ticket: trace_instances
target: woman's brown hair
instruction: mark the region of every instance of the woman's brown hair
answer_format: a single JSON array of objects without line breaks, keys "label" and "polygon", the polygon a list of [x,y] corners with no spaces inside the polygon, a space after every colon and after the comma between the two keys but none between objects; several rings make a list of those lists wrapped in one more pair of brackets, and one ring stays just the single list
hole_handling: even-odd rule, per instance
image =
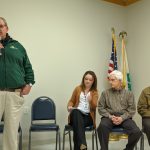
[{"label": "woman's brown hair", "polygon": [[97,91],[97,79],[96,74],[92,71],[86,71],[83,76],[82,78],[81,85],[83,91],[85,89],[84,80],[86,75],[89,74],[93,77],[94,81],[91,87],[90,91],[93,90]]}]

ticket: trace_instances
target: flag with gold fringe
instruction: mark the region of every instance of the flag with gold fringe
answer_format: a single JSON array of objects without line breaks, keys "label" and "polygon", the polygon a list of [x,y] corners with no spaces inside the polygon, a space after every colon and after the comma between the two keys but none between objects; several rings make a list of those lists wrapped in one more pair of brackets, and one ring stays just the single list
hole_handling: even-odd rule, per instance
[{"label": "flag with gold fringe", "polygon": [[132,87],[131,89],[131,81],[129,69],[127,57],[126,48],[125,43],[124,34],[126,34],[126,32],[123,32],[121,33],[122,37],[122,48],[121,63],[121,70],[123,74],[123,87],[126,89],[131,91]]},{"label": "flag with gold fringe", "polygon": [[112,45],[111,56],[109,62],[108,74],[108,78],[109,78],[109,74],[114,70],[118,70],[117,59],[117,55],[116,44],[116,40],[115,31],[113,27],[112,29]]}]

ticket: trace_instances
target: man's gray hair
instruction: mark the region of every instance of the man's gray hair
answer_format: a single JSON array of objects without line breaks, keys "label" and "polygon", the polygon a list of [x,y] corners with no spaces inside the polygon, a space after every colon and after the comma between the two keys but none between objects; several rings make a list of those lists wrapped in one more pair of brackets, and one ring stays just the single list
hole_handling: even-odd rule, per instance
[{"label": "man's gray hair", "polygon": [[6,19],[2,17],[0,17],[0,21],[1,20],[6,24],[4,25],[8,26],[7,23]]},{"label": "man's gray hair", "polygon": [[115,70],[111,72],[109,76],[109,77],[113,75],[114,76],[119,80],[123,81],[121,80],[123,80],[123,76],[122,72],[118,71],[119,70]]}]

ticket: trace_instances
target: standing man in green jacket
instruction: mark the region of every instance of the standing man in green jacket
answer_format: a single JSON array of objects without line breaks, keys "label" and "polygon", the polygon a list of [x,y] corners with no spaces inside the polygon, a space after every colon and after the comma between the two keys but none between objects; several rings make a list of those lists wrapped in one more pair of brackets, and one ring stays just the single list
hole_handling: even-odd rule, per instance
[{"label": "standing man in green jacket", "polygon": [[142,91],[138,101],[137,109],[139,114],[141,115],[142,119],[142,123],[144,131],[145,132],[148,139],[149,144],[150,146],[150,87],[145,88],[143,91]]},{"label": "standing man in green jacket", "polygon": [[24,100],[23,95],[27,95],[30,91],[33,84],[35,83],[34,78],[34,74],[28,57],[25,49],[18,41],[14,40],[9,36],[8,31],[8,26],[6,20],[2,17],[0,17],[0,119],[1,119],[3,115],[4,121],[3,142],[3,150],[16,150],[18,149],[17,138],[18,129],[21,116],[22,106],[24,102]]}]

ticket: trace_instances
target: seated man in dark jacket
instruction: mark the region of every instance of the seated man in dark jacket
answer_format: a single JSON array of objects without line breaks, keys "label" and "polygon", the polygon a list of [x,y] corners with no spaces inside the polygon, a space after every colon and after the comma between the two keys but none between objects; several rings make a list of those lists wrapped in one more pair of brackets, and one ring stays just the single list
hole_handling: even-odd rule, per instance
[{"label": "seated man in dark jacket", "polygon": [[98,131],[98,135],[101,147],[101,150],[108,150],[108,148],[109,134],[114,126],[120,126],[124,128],[127,132],[128,136],[128,142],[125,149],[123,150],[133,150],[141,135],[141,131],[140,130],[132,119],[132,118],[136,111],[136,105],[135,107],[134,97],[132,92],[124,89],[122,86],[122,82],[123,76],[121,72],[116,70],[110,73],[109,81],[111,86],[111,88],[106,90],[102,92],[100,99],[98,103],[98,111],[101,116],[102,116],[100,124],[97,130]]},{"label": "seated man in dark jacket", "polygon": [[137,109],[138,109],[138,113],[141,115],[142,119],[142,123],[144,131],[145,132],[148,139],[149,144],[150,146],[150,87],[145,88],[143,91],[142,91],[140,96],[139,99]]}]

